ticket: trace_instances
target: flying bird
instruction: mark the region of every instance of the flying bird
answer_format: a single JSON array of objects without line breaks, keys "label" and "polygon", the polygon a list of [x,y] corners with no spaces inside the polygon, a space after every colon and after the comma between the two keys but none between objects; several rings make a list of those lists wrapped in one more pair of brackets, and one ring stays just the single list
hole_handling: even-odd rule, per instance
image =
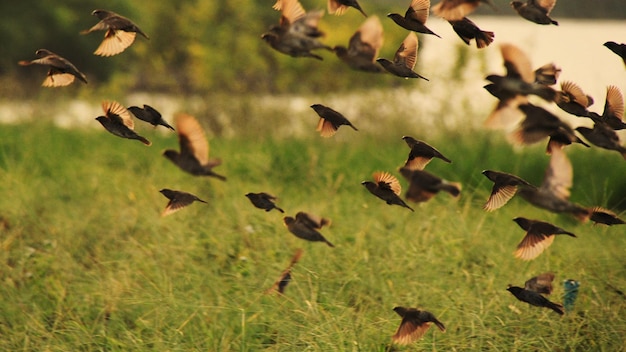
[{"label": "flying bird", "polygon": [[295,214],[295,219],[298,221],[304,223],[308,227],[316,229],[321,229],[325,226],[330,226],[332,222],[330,219],[306,212],[301,211]]},{"label": "flying bird", "polygon": [[444,324],[440,321],[431,313],[427,311],[414,308],[402,307],[399,306],[392,309],[402,318],[402,320],[396,332],[392,337],[392,341],[397,344],[404,345],[408,345],[421,338],[428,330],[432,322],[443,332],[447,331]]},{"label": "flying bird", "polygon": [[103,101],[102,106],[105,116],[98,116],[96,119],[106,130],[112,134],[122,138],[139,140],[145,145],[150,146],[151,142],[142,136],[138,135],[134,130],[134,122],[130,113],[126,108],[116,101]]},{"label": "flying bird", "polygon": [[178,135],[179,145],[180,151],[169,149],[164,151],[163,155],[184,171],[196,176],[209,176],[217,178],[226,182],[226,177],[216,173],[212,169],[221,164],[221,159],[209,158],[209,145],[202,127],[195,117],[180,112],[175,118],[176,128]]},{"label": "flying bird", "polygon": [[66,86],[74,82],[75,78],[77,78],[87,84],[86,76],[75,67],[70,61],[46,49],[40,49],[35,52],[37,59],[35,59],[30,61],[22,60],[17,63],[22,66],[26,66],[34,64],[43,65],[49,67],[46,77],[42,84],[45,87],[55,87]]},{"label": "flying bird", "polygon": [[368,191],[377,197],[385,201],[389,205],[398,205],[408,209],[414,211],[411,207],[406,204],[400,197],[401,189],[401,185],[396,177],[387,172],[380,172],[380,171],[373,174],[374,181],[364,181],[360,183],[365,186]]},{"label": "flying bird", "polygon": [[617,214],[607,209],[600,207],[594,207],[590,209],[591,216],[588,218],[596,224],[603,224],[608,226],[626,224],[626,222],[617,216]]},{"label": "flying bird", "polygon": [[285,289],[291,280],[291,270],[295,264],[299,261],[303,253],[303,249],[297,249],[292,258],[287,268],[283,271],[279,277],[270,288],[265,291],[266,295],[273,292],[278,292],[280,295],[284,294]]},{"label": "flying bird", "polygon": [[549,17],[550,13],[556,4],[556,0],[528,0],[524,1],[512,1],[510,4],[517,13],[526,20],[542,25],[548,25],[552,24],[558,26],[558,22]]},{"label": "flying bird", "polygon": [[509,201],[517,192],[520,187],[529,187],[534,188],[534,186],[525,180],[513,174],[490,170],[485,170],[481,173],[494,183],[490,196],[486,203],[484,204],[483,209],[489,212],[493,211],[501,207]]},{"label": "flying bird", "polygon": [[561,90],[557,92],[555,99],[557,106],[566,112],[579,117],[589,117],[588,107],[592,105],[594,101],[592,97],[584,93],[582,89],[575,83],[570,81],[563,81],[561,84]]},{"label": "flying bird", "polygon": [[137,118],[143,121],[147,122],[156,127],[156,126],[161,125],[172,130],[176,130],[172,126],[167,123],[162,117],[162,116],[157,110],[150,106],[144,103],[143,108],[136,106],[131,106],[127,109]]},{"label": "flying bird", "polygon": [[333,109],[329,107],[319,104],[314,104],[310,106],[317,114],[320,118],[317,126],[316,131],[320,132],[320,135],[327,138],[333,136],[341,125],[345,125],[349,126],[356,131],[358,131],[358,129],[352,125],[352,123],[340,113]]},{"label": "flying bird", "polygon": [[436,149],[425,142],[414,138],[410,136],[403,136],[402,138],[411,150],[403,167],[409,170],[423,170],[428,163],[434,158],[438,158],[448,163],[453,162]]},{"label": "flying bird", "polygon": [[607,87],[607,91],[603,113],[600,115],[594,112],[589,112],[589,117],[595,122],[601,121],[605,123],[615,130],[626,129],[626,123],[623,122],[624,108],[624,99],[620,89],[616,86],[611,85]]},{"label": "flying bird", "polygon": [[547,63],[534,71],[535,77],[535,82],[544,85],[552,85],[556,84],[561,72],[561,69],[557,67],[554,63]]},{"label": "flying bird", "polygon": [[437,16],[449,21],[460,21],[475,10],[482,2],[497,10],[494,4],[489,0],[441,0],[440,2],[432,6],[431,11]]},{"label": "flying bird", "polygon": [[481,30],[476,24],[467,17],[463,17],[462,19],[456,20],[448,20],[456,34],[462,39],[465,44],[470,45],[470,41],[475,38],[476,46],[477,48],[481,49],[486,47],[493,42],[495,36],[494,32]]},{"label": "flying bird", "polygon": [[580,126],[575,129],[578,132],[588,141],[592,144],[598,147],[609,150],[617,151],[626,160],[626,147],[622,146],[621,143],[620,138],[616,131],[611,128],[608,124],[599,121],[594,123],[592,128]]},{"label": "flying bird", "polygon": [[288,231],[297,237],[308,241],[317,242],[322,242],[326,243],[330,248],[335,246],[330,242],[313,226],[305,219],[300,216],[292,217],[288,216],[283,218],[283,224],[287,227]]},{"label": "flying bird", "polygon": [[354,8],[366,17],[368,16],[363,10],[359,4],[357,0],[328,0],[328,10],[329,14],[340,15],[344,14],[346,10],[350,7]]},{"label": "flying bird", "polygon": [[275,209],[284,214],[284,210],[276,206],[274,202],[277,198],[274,196],[264,192],[258,193],[250,193],[244,194],[256,208],[263,209],[267,212],[272,211],[270,210]]},{"label": "flying bird", "polygon": [[350,67],[355,70],[374,73],[381,73],[385,71],[375,60],[378,56],[380,50],[383,44],[383,28],[381,23],[377,16],[373,15],[366,20],[352,36],[349,41],[348,47],[337,45],[333,49],[338,58],[344,62]]},{"label": "flying bird", "polygon": [[87,34],[96,31],[105,31],[104,39],[94,53],[95,55],[104,56],[106,57],[116,55],[122,52],[134,42],[137,32],[148,40],[149,38],[137,25],[127,18],[120,15],[114,12],[100,9],[96,9],[91,14],[101,20],[90,29],[82,31],[81,34]]},{"label": "flying bird", "polygon": [[554,240],[556,235],[564,234],[572,237],[576,237],[576,235],[552,224],[537,220],[533,220],[521,217],[518,217],[513,219],[526,233],[523,239],[518,245],[516,250],[514,253],[515,257],[524,260],[530,260],[534,259],[550,246]]},{"label": "flying bird", "polygon": [[428,79],[413,71],[416,63],[418,47],[418,39],[416,33],[410,32],[395,53],[393,62],[384,58],[377,59],[376,61],[382,65],[385,70],[397,76],[406,78],[420,78],[428,81]]},{"label": "flying bird", "polygon": [[404,167],[398,171],[409,181],[409,186],[406,193],[406,199],[415,202],[425,202],[429,200],[441,191],[445,191],[455,198],[460,196],[462,187],[460,183],[447,181],[426,171],[417,169],[415,170],[411,170]]},{"label": "flying bird", "polygon": [[550,272],[546,272],[533,277],[525,282],[525,289],[536,292],[542,294],[549,295],[552,293],[553,289],[552,283],[555,277],[554,273]]},{"label": "flying bird", "polygon": [[509,285],[507,289],[510,293],[514,295],[519,301],[525,302],[531,305],[539,307],[543,307],[551,309],[560,315],[564,315],[563,307],[562,305],[552,302],[540,294],[534,291],[528,290],[521,287]]},{"label": "flying bird", "polygon": [[396,13],[391,13],[386,16],[390,18],[399,26],[410,31],[426,34],[429,34],[441,37],[425,26],[425,24],[428,19],[430,7],[430,0],[412,0],[411,3],[404,16]]},{"label": "flying bird", "polygon": [[188,206],[194,202],[194,201],[198,201],[203,203],[207,203],[207,202],[190,193],[175,190],[167,189],[161,189],[160,191],[169,201],[162,213],[161,216],[166,216],[178,211]]},{"label": "flying bird", "polygon": [[608,41],[603,44],[603,45],[616,54],[622,59],[625,65],[626,65],[626,44],[622,43],[617,43],[613,41]]}]

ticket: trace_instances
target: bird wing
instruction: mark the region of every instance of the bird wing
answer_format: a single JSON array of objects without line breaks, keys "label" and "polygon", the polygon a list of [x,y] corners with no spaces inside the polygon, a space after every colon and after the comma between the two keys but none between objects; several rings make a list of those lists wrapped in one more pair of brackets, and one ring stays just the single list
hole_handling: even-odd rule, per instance
[{"label": "bird wing", "polygon": [[516,250],[514,253],[514,257],[524,260],[531,260],[535,258],[541,254],[545,249],[551,245],[554,240],[555,236],[553,235],[546,235],[536,232],[528,231],[522,240],[518,245]]},{"label": "bird wing", "polygon": [[403,318],[403,319],[395,334],[392,337],[393,342],[404,345],[409,344],[415,341],[423,336],[431,325],[427,322],[421,323],[416,320],[412,319]]},{"label": "bird wing", "polygon": [[58,69],[51,68],[42,84],[43,87],[55,87],[66,86],[70,84],[75,81],[75,76],[69,73],[64,73],[57,70]]},{"label": "bird wing", "polygon": [[136,36],[136,32],[128,32],[121,30],[108,29],[105,34],[104,39],[94,53],[96,55],[108,57],[118,54],[122,52],[134,42]]},{"label": "bird wing", "polygon": [[425,24],[428,19],[430,6],[430,0],[412,0],[412,1],[405,15],[405,18],[410,19],[417,21],[422,24]]},{"label": "bird wing", "polygon": [[518,187],[511,185],[507,185],[501,186],[494,184],[490,197],[484,205],[483,209],[489,212],[496,210],[504,205],[516,194]]},{"label": "bird wing", "polygon": [[432,6],[431,11],[437,16],[443,18],[448,21],[457,21],[461,20],[466,16],[475,10],[478,6],[480,2],[478,1],[449,0],[448,0],[441,0],[437,5]]},{"label": "bird wing", "polygon": [[123,106],[119,102],[113,101],[105,101],[101,104],[107,118],[112,119],[119,118],[120,122],[128,128],[132,130],[134,129],[134,122],[129,111]]},{"label": "bird wing", "polygon": [[561,84],[561,90],[572,100],[578,104],[584,107],[589,107],[594,101],[589,99],[590,97],[586,95],[578,85],[573,82],[569,81],[563,81]]},{"label": "bird wing", "polygon": [[283,25],[292,24],[297,20],[305,16],[306,13],[303,7],[298,0],[281,0],[282,4],[280,24]]},{"label": "bird wing", "polygon": [[410,32],[404,40],[395,54],[394,59],[395,64],[402,64],[408,68],[413,69],[415,65],[416,61],[418,46],[418,40],[417,36],[414,32]]},{"label": "bird wing", "polygon": [[531,0],[531,2],[545,11],[546,15],[547,15],[551,12],[554,7],[556,3],[556,0]]},{"label": "bird wing", "polygon": [[573,183],[573,169],[569,159],[562,148],[552,148],[552,150],[549,164],[546,170],[543,181],[539,190],[547,192],[561,199],[567,200],[570,195],[570,189]]},{"label": "bird wing", "polygon": [[373,15],[368,18],[351,38],[349,44],[349,50],[354,53],[357,53],[367,58],[372,61],[377,57],[384,41],[383,38],[383,28],[381,23],[377,16]]},{"label": "bird wing", "polygon": [[389,188],[391,191],[397,195],[400,195],[401,191],[401,185],[396,177],[387,172],[374,172],[373,176],[375,183],[380,187],[381,183],[382,184]]},{"label": "bird wing", "polygon": [[184,113],[181,113],[176,116],[176,122],[179,139],[180,151],[181,155],[189,156],[191,155],[195,157],[201,165],[206,165],[209,161],[209,145],[202,127],[195,117]]},{"label": "bird wing", "polygon": [[604,109],[603,116],[613,116],[619,118],[621,121],[624,113],[624,101],[623,96],[619,88],[612,85],[607,88],[607,92],[605,105]]},{"label": "bird wing", "polygon": [[507,76],[512,77],[518,77],[528,83],[532,83],[534,81],[535,75],[529,58],[523,51],[513,44],[505,43],[500,46],[502,56],[504,61],[504,65],[507,71]]}]

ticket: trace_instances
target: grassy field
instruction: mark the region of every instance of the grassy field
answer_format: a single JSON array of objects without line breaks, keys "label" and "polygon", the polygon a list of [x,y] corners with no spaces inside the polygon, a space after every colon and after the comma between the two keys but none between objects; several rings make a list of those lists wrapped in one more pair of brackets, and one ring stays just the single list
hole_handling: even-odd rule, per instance
[{"label": "grassy field", "polygon": [[[268,132],[251,130],[234,138],[211,138],[211,156],[223,158],[224,164],[214,170],[229,177],[227,182],[186,175],[159,154],[166,148],[177,148],[176,135],[140,127],[140,131],[154,142],[151,147],[110,135],[103,130],[63,130],[46,122],[0,126],[0,326],[0,351],[358,351],[622,351],[626,343],[626,295],[625,228],[580,224],[571,218],[536,209],[516,198],[492,214],[481,210],[492,185],[479,171],[493,169],[517,174],[538,185],[548,161],[541,144],[514,151],[498,133],[475,131],[445,131],[430,135],[393,126],[383,131],[341,129],[334,139],[322,139],[312,131],[304,138],[272,138]],[[430,202],[415,206],[415,212],[386,204],[368,193],[360,183],[378,169],[397,173],[409,150],[400,138],[404,133],[428,141],[454,161],[449,165],[434,159],[427,170],[464,186],[459,200],[442,193]],[[572,146],[567,150],[576,171],[572,199],[582,204],[625,208],[624,161],[617,153]],[[506,289],[508,283],[523,286],[525,280],[546,270],[556,273],[554,301],[562,301],[562,281],[571,278],[582,282],[574,312],[561,317],[549,310],[532,307],[515,299]],[[277,211],[267,213],[253,207],[243,194],[264,191],[279,196],[277,203],[290,216],[301,210],[332,218],[333,224],[322,232],[337,248],[301,240],[288,233]],[[532,262],[521,262],[511,255],[524,233],[511,219],[518,216],[550,221],[577,234],[578,238],[558,237],[549,249]],[[432,327],[423,339],[407,347],[390,347],[391,337],[401,320],[391,308],[399,305],[423,308],[435,314],[447,327],[445,334]],[[167,201],[158,191],[164,187],[192,192],[210,204],[197,203],[168,217],[159,216]],[[284,296],[264,294],[281,273],[298,247],[305,250]]]}]

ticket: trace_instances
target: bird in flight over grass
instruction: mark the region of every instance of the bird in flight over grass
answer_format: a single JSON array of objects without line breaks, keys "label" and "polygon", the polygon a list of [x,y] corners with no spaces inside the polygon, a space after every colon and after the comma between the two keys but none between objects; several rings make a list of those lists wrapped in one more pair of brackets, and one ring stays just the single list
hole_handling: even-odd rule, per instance
[{"label": "bird in flight over grass", "polygon": [[432,322],[443,332],[447,331],[444,324],[440,321],[431,313],[427,311],[418,309],[398,306],[392,309],[402,318],[402,320],[396,332],[392,337],[392,341],[397,344],[406,345],[413,343],[422,337],[428,330]]},{"label": "bird in flight over grass", "polygon": [[363,15],[367,18],[367,14],[363,10],[357,0],[328,0],[328,10],[329,14],[339,15],[343,15],[347,9],[351,7],[356,9]]},{"label": "bird in flight over grass", "polygon": [[533,277],[525,282],[525,289],[537,292],[537,293],[549,295],[552,293],[553,289],[552,283],[555,277],[554,273],[550,272],[546,272]]},{"label": "bird in flight over grass", "polygon": [[468,18],[466,17],[459,20],[448,20],[456,34],[462,39],[465,44],[470,45],[470,41],[475,38],[476,46],[479,50],[490,45],[493,41],[495,36],[494,32],[481,30],[475,23]]},{"label": "bird in flight over grass", "polygon": [[358,129],[342,114],[335,110],[329,107],[325,106],[321,104],[314,104],[310,106],[318,115],[320,118],[316,129],[322,137],[329,137],[334,136],[340,126],[346,125],[352,128],[353,130],[358,131]]},{"label": "bird in flight over grass", "polygon": [[526,20],[542,25],[548,25],[552,24],[558,26],[558,22],[549,17],[550,13],[556,4],[556,0],[528,0],[524,1],[512,1],[510,4],[517,13]]},{"label": "bird in flight over grass", "polygon": [[624,108],[624,99],[621,90],[616,86],[611,85],[607,87],[607,91],[604,108],[601,116],[594,112],[589,112],[589,117],[595,122],[603,122],[615,130],[621,130],[626,128],[626,123],[623,122]]},{"label": "bird in flight over grass", "polygon": [[277,292],[282,295],[285,291],[286,287],[290,282],[292,278],[291,271],[293,267],[300,259],[303,253],[303,249],[297,249],[292,258],[287,268],[283,271],[279,277],[270,288],[265,291],[266,295],[273,292]]},{"label": "bird in flight over grass", "polygon": [[412,0],[411,3],[404,16],[396,13],[391,13],[386,16],[390,18],[398,25],[403,28],[414,32],[434,35],[440,38],[440,36],[430,30],[425,24],[428,19],[430,7],[430,0]]},{"label": "bird in flight over grass", "polygon": [[127,18],[109,10],[96,9],[91,14],[101,20],[90,29],[82,31],[81,34],[87,34],[96,31],[105,31],[104,39],[94,53],[95,55],[104,56],[106,57],[116,55],[122,52],[134,42],[137,32],[148,40],[149,38],[137,25]]},{"label": "bird in flight over grass", "polygon": [[408,209],[414,211],[411,207],[406,204],[400,197],[401,189],[401,185],[396,177],[387,172],[378,171],[373,173],[374,181],[365,181],[361,182],[370,193],[383,200],[389,205],[398,205]]},{"label": "bird in flight over grass", "polygon": [[74,82],[75,78],[77,78],[86,84],[87,82],[86,76],[75,67],[70,61],[46,49],[40,49],[35,52],[37,58],[29,61],[25,60],[18,61],[18,64],[22,66],[26,66],[34,64],[43,65],[49,67],[46,78],[41,85],[45,87],[55,87],[66,86]]},{"label": "bird in flight over grass", "polygon": [[348,47],[337,45],[333,49],[338,58],[344,62],[350,67],[355,70],[374,73],[382,73],[386,71],[375,61],[383,44],[383,28],[381,23],[377,16],[373,15],[366,20],[352,36],[349,41]]},{"label": "bird in flight over grass", "polygon": [[160,191],[169,201],[162,213],[161,216],[166,216],[178,211],[190,205],[195,201],[198,201],[203,203],[207,203],[207,202],[190,193],[175,190],[167,189],[161,189]]},{"label": "bird in flight over grass", "polygon": [[150,106],[144,103],[143,108],[136,106],[131,106],[127,108],[134,116],[140,120],[147,122],[156,127],[156,126],[161,125],[172,130],[176,130],[163,119],[161,114],[157,110]]},{"label": "bird in flight over grass", "polygon": [[561,90],[557,92],[555,99],[557,106],[566,112],[579,117],[589,117],[588,107],[592,105],[594,101],[592,97],[584,93],[582,89],[575,83],[570,81],[561,81]]},{"label": "bird in flight over grass", "polygon": [[287,227],[288,231],[297,237],[308,241],[317,242],[322,242],[326,243],[330,248],[335,246],[330,242],[317,230],[322,226],[318,227],[311,224],[310,220],[304,212],[300,212],[294,217],[296,218],[288,216],[283,218],[283,224]]},{"label": "bird in flight over grass", "polygon": [[514,253],[514,257],[524,260],[530,260],[534,259],[542,253],[546,249],[551,246],[556,236],[561,234],[576,238],[575,234],[547,222],[537,220],[533,220],[522,217],[517,217],[513,219],[526,233]]},{"label": "bird in flight over grass", "polygon": [[457,182],[452,182],[445,180],[426,171],[417,169],[415,170],[411,170],[403,166],[399,171],[409,182],[409,186],[406,193],[406,198],[407,200],[419,203],[428,201],[441,191],[445,191],[455,198],[460,196],[462,185]]},{"label": "bird in flight over grass", "polygon": [[119,103],[115,101],[103,101],[102,106],[105,115],[96,117],[96,119],[106,130],[112,134],[122,138],[138,140],[149,147],[152,143],[142,136],[138,135],[134,130],[134,121],[129,111]]},{"label": "bird in flight over grass", "polygon": [[256,208],[262,209],[268,212],[274,209],[278,210],[280,213],[284,213],[284,210],[275,205],[274,201],[278,198],[265,192],[255,193],[250,192],[245,195]]},{"label": "bird in flight over grass", "polygon": [[423,170],[428,163],[434,158],[438,158],[448,163],[453,162],[436,149],[425,142],[414,138],[410,136],[403,136],[402,138],[411,150],[403,167],[409,170]]},{"label": "bird in flight over grass", "polygon": [[545,297],[541,294],[532,290],[531,290],[516,286],[508,285],[507,290],[512,294],[519,300],[521,301],[537,307],[543,307],[551,309],[560,315],[564,314],[563,306],[560,304],[552,302]]},{"label": "bird in flight over grass", "polygon": [[384,58],[380,58],[376,60],[387,71],[399,77],[402,77],[406,79],[411,78],[420,78],[429,81],[428,79],[415,72],[414,68],[416,64],[418,45],[418,39],[416,33],[410,32],[404,40],[396,52],[393,61]]}]

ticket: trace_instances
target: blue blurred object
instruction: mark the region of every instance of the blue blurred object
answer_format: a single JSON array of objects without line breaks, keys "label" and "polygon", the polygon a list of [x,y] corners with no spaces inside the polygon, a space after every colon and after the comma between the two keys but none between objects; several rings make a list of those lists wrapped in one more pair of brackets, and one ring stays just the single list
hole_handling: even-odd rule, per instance
[{"label": "blue blurred object", "polygon": [[572,279],[564,280],[564,289],[563,304],[565,311],[569,313],[573,310],[575,301],[576,301],[580,284],[580,282]]}]

